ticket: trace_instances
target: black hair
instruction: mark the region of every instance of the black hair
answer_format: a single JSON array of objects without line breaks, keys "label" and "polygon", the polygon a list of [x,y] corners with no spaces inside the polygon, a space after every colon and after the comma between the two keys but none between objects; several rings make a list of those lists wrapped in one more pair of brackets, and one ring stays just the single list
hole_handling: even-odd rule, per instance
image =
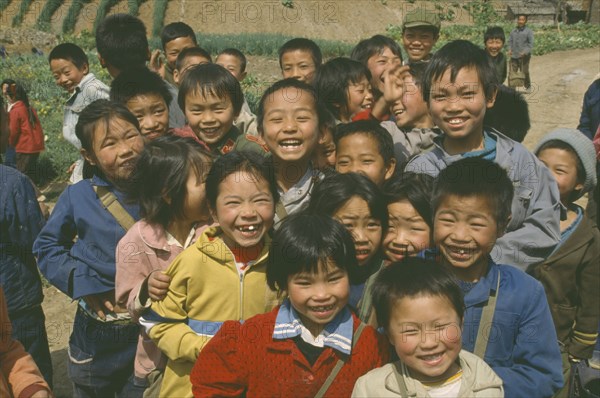
[{"label": "black hair", "polygon": [[270,288],[275,291],[286,291],[289,277],[303,272],[316,273],[327,264],[332,262],[338,267],[347,271],[350,281],[354,281],[358,266],[353,239],[349,231],[337,221],[328,216],[315,214],[300,213],[285,218],[274,235],[268,257],[266,270],[267,282]]},{"label": "black hair", "polygon": [[[571,145],[564,141],[556,139],[554,139],[546,142],[539,147],[534,155],[538,156],[543,151],[547,149],[558,149],[563,150],[573,155],[576,160],[577,182],[582,184],[585,182],[586,176],[585,168],[579,155]],[[569,201],[572,202],[578,199],[581,195],[579,190],[575,190],[570,194]]]},{"label": "black hair", "polygon": [[316,68],[318,69],[322,63],[322,54],[320,49],[318,45],[313,41],[309,39],[305,38],[295,38],[288,41],[281,46],[278,51],[279,63],[281,69],[283,67],[282,62],[282,58],[285,53],[294,51],[299,50],[309,52]]},{"label": "black hair", "polygon": [[423,99],[428,103],[430,98],[430,93],[445,72],[450,68],[450,80],[454,83],[457,75],[461,69],[472,67],[476,69],[479,79],[478,84],[482,84],[487,100],[492,99],[496,93],[498,84],[496,74],[493,66],[486,53],[483,49],[468,41],[464,40],[455,40],[448,43],[434,53],[426,69],[422,87]]},{"label": "black hair", "polygon": [[190,37],[196,46],[197,42],[195,33],[193,29],[188,25],[182,22],[173,22],[163,27],[161,34],[161,41],[163,49],[165,49],[167,43],[178,38],[183,37]]},{"label": "black hair", "polygon": [[[172,220],[185,217],[183,210],[187,192],[186,184],[190,173],[194,172],[200,181],[204,181],[212,164],[213,156],[201,144],[190,138],[185,138],[172,135],[168,135],[156,139],[146,144],[143,151],[136,163],[136,167],[132,175],[129,193],[130,198],[140,204],[140,215],[145,218],[148,223],[162,225],[165,229]],[[165,200],[165,196],[169,199],[169,203]]]},{"label": "black hair", "polygon": [[16,82],[12,81],[12,83],[7,83],[9,84],[7,90],[8,94],[13,102],[22,101],[25,106],[27,110],[28,116],[28,120],[32,127],[34,127],[38,121],[37,115],[35,111],[31,105],[30,105],[26,90],[21,82]]},{"label": "black hair", "polygon": [[244,96],[240,84],[231,73],[221,66],[216,64],[202,64],[194,66],[187,71],[179,88],[178,99],[178,104],[185,113],[185,97],[192,93],[204,96],[213,95],[219,98],[229,98],[232,104],[234,111],[234,115],[239,115],[244,102]]},{"label": "black hair", "polygon": [[401,261],[393,263],[383,268],[376,277],[372,289],[372,301],[376,314],[378,325],[388,331],[392,312],[399,299],[405,298],[426,297],[441,297],[447,299],[452,306],[461,322],[462,322],[465,310],[463,294],[456,279],[450,272],[434,261],[415,257],[409,257]]},{"label": "black hair", "polygon": [[323,214],[332,217],[336,211],[340,209],[347,201],[356,196],[366,201],[372,217],[380,221],[384,234],[388,226],[388,213],[384,197],[379,187],[366,176],[358,173],[350,172],[351,173],[340,174],[336,173],[328,176],[314,186],[307,211],[312,213]]},{"label": "black hair", "polygon": [[443,200],[450,195],[455,195],[459,197],[482,197],[487,199],[493,211],[492,215],[496,220],[498,232],[504,232],[509,221],[514,190],[513,185],[506,171],[499,165],[491,161],[477,157],[469,157],[457,161],[443,169],[435,180],[433,193],[431,202],[434,216]]},{"label": "black hair", "polygon": [[132,98],[141,95],[156,94],[163,98],[167,107],[173,99],[166,82],[156,73],[150,70],[146,67],[140,67],[138,68],[132,68],[122,72],[112,81],[110,92],[110,100],[124,104]]},{"label": "black hair", "polygon": [[275,204],[279,198],[272,161],[257,153],[246,151],[232,151],[216,159],[211,168],[206,179],[206,194],[209,206],[214,210],[219,192],[219,185],[230,175],[237,172],[243,172],[248,173],[257,179],[264,179],[268,184]]},{"label": "black hair", "polygon": [[83,49],[76,45],[72,43],[61,43],[53,48],[50,53],[48,58],[49,64],[52,60],[61,59],[66,60],[72,63],[80,70],[89,64],[88,58]]},{"label": "black hair", "polygon": [[484,34],[484,43],[491,39],[500,39],[504,44],[505,42],[505,33],[502,27],[498,26],[490,26],[492,27],[488,27]]},{"label": "black hair", "polygon": [[175,65],[175,69],[176,69],[180,72],[186,58],[188,57],[197,56],[205,58],[209,60],[209,63],[212,63],[212,59],[210,53],[204,49],[199,47],[191,47],[184,49],[178,54]]},{"label": "black hair", "polygon": [[389,132],[381,126],[379,122],[372,120],[362,120],[344,124],[339,124],[336,128],[334,139],[337,147],[341,139],[348,136],[356,134],[365,134],[377,140],[379,152],[383,158],[385,166],[389,166],[394,158],[394,145],[393,140]]},{"label": "black hair", "polygon": [[516,15],[517,19],[521,17],[521,16],[525,17],[525,20],[528,21],[528,15],[523,13],[520,13]]},{"label": "black hair", "polygon": [[293,78],[286,78],[288,79],[279,80],[268,88],[263,94],[259,102],[257,114],[257,129],[262,135],[263,131],[264,115],[266,103],[271,101],[276,92],[283,90],[286,92],[280,94],[290,101],[293,101],[301,95],[300,91],[306,92],[314,98],[315,106],[315,111],[318,117],[318,126],[320,130],[327,117],[327,108],[321,104],[321,102],[313,86]]},{"label": "black hair", "polygon": [[223,50],[217,55],[228,55],[233,56],[239,59],[240,60],[241,72],[244,72],[246,68],[247,64],[247,60],[245,56],[240,50],[233,48],[227,48]]},{"label": "black hair", "polygon": [[433,190],[434,178],[426,174],[420,174],[409,172],[403,172],[390,179],[384,183],[383,190],[387,205],[398,202],[402,200],[408,200],[411,205],[428,225],[433,230],[433,217],[431,205],[431,199]]},{"label": "black hair", "polygon": [[496,129],[510,138],[518,142],[523,141],[531,126],[527,101],[524,95],[513,88],[503,85],[499,85],[493,107],[487,109],[484,118],[484,125],[490,128]]},{"label": "black hair", "polygon": [[122,71],[134,67],[144,66],[149,57],[149,49],[145,25],[139,18],[126,14],[113,14],[102,20],[98,26],[96,32],[96,47],[99,54],[107,63]]},{"label": "black hair", "polygon": [[414,84],[419,87],[422,87],[424,75],[428,64],[427,62],[418,61],[416,62],[411,62],[407,65],[409,66],[408,72],[412,77]]},{"label": "black hair", "polygon": [[343,114],[348,112],[348,89],[350,84],[357,84],[365,77],[370,85],[371,74],[368,68],[358,61],[343,57],[338,57],[327,62],[318,69],[316,73],[314,85],[318,96],[320,100],[334,116],[340,119]]},{"label": "black hair", "polygon": [[352,50],[350,58],[358,61],[367,66],[369,59],[374,56],[382,54],[386,47],[390,49],[394,55],[398,56],[402,62],[402,55],[400,47],[396,41],[389,37],[382,35],[375,35],[370,38],[360,41]]}]

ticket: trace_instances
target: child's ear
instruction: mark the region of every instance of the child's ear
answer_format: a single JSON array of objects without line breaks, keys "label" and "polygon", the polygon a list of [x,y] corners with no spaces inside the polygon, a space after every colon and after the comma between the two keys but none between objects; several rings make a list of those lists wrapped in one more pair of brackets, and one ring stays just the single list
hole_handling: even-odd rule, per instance
[{"label": "child's ear", "polygon": [[98,55],[99,63],[101,64],[102,68],[106,68],[106,63],[103,57],[99,54]]},{"label": "child's ear", "polygon": [[93,154],[88,152],[88,151],[83,148],[81,148],[80,151],[80,153],[84,158],[87,162],[93,166],[97,165],[94,157]]},{"label": "child's ear", "polygon": [[506,231],[507,227],[510,222],[512,218],[512,215],[509,215],[505,222],[504,221],[503,225],[498,225],[497,238],[498,239],[504,235]]},{"label": "child's ear", "polygon": [[239,78],[240,83],[246,78],[247,74],[247,72],[245,71],[240,74],[240,80]]},{"label": "child's ear", "polygon": [[213,206],[208,205],[208,207],[209,213],[212,219],[216,222],[218,222],[218,220],[216,212],[212,207]]},{"label": "child's ear", "polygon": [[85,76],[86,75],[89,73],[89,65],[88,63],[84,63],[84,64],[82,68],[82,72]]},{"label": "child's ear", "polygon": [[495,102],[498,91],[498,87],[494,87],[493,91],[490,96],[486,98],[486,108],[488,109],[492,108]]},{"label": "child's ear", "polygon": [[384,179],[385,181],[389,179],[393,176],[395,170],[396,164],[396,159],[392,157],[384,175]]},{"label": "child's ear", "polygon": [[180,82],[179,81],[179,73],[178,69],[174,69],[173,72],[173,79],[176,85],[179,86]]}]

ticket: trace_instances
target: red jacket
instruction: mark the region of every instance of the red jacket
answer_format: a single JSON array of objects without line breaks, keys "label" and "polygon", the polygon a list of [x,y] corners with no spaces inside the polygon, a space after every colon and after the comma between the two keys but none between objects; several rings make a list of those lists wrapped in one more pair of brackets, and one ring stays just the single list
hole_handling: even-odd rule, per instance
[{"label": "red jacket", "polygon": [[[279,307],[273,311],[253,317],[241,324],[236,321],[227,321],[200,353],[190,376],[195,397],[233,397],[244,396],[248,398],[257,397],[314,397],[329,375],[342,354],[329,347],[325,348],[313,366],[310,365],[293,340],[273,340],[272,335]],[[349,397],[358,378],[373,369],[381,366],[389,361],[389,344],[386,338],[368,325],[363,331],[347,362],[342,368],[324,397]],[[354,327],[355,332],[360,322],[353,313]]]},{"label": "red jacket", "polygon": [[9,144],[15,147],[16,153],[38,153],[44,151],[44,136],[40,122],[36,112],[32,108],[36,122],[33,127],[29,120],[29,116],[28,111],[25,105],[22,101],[17,101],[12,107],[9,113],[9,123],[10,127]]}]

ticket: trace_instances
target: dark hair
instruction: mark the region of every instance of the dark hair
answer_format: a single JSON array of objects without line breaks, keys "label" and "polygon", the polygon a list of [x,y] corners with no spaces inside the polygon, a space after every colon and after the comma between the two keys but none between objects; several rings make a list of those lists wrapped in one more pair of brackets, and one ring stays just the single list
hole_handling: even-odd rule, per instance
[{"label": "dark hair", "polygon": [[229,98],[232,104],[234,111],[234,115],[239,115],[244,101],[244,96],[240,84],[231,73],[221,66],[216,64],[203,64],[196,65],[187,71],[179,88],[178,103],[181,109],[185,112],[185,97],[192,93],[204,96],[213,95],[219,98]]},{"label": "dark hair", "polygon": [[491,39],[500,39],[504,44],[505,40],[505,33],[502,27],[496,26],[491,26],[493,27],[488,27],[485,33],[484,34],[484,43]]},{"label": "dark hair", "polygon": [[404,172],[397,175],[384,183],[383,190],[387,205],[398,202],[402,200],[408,200],[411,205],[418,213],[428,225],[431,228],[433,228],[433,217],[431,205],[431,200],[434,182],[434,178],[426,174],[420,174],[409,172]]},{"label": "dark hair", "polygon": [[408,73],[412,76],[414,84],[422,88],[423,80],[428,63],[426,62],[416,61],[418,62],[411,62],[408,64],[409,68]]},{"label": "dark hair", "polygon": [[[212,163],[213,155],[206,151],[202,145],[190,138],[185,138],[172,135],[168,135],[156,139],[146,144],[137,162],[136,167],[132,175],[129,196],[140,205],[140,214],[149,223],[162,225],[165,229],[173,219],[185,217],[183,213],[183,207],[187,193],[186,183],[190,173],[194,172],[200,181],[205,179]],[[165,197],[169,197],[170,203],[165,202]]]},{"label": "dark hair", "polygon": [[279,198],[272,161],[255,152],[243,151],[232,151],[216,159],[211,168],[206,179],[206,194],[209,205],[212,209],[216,209],[216,203],[219,192],[219,185],[230,175],[237,172],[244,172],[248,173],[257,179],[264,179],[268,184],[275,204]]},{"label": "dark hair", "polygon": [[21,82],[16,82],[12,81],[14,82],[8,84],[7,92],[13,102],[22,101],[25,106],[27,110],[28,116],[28,120],[32,127],[34,127],[38,121],[38,119],[35,111],[29,102],[26,90]]},{"label": "dark hair", "polygon": [[317,273],[320,267],[331,261],[338,267],[348,272],[350,282],[354,281],[358,267],[353,239],[349,231],[342,225],[330,217],[324,215],[300,213],[285,218],[274,235],[269,253],[266,270],[267,282],[271,290],[287,291],[287,283],[289,277],[302,272]]},{"label": "dark hair", "polygon": [[[264,92],[259,102],[257,114],[257,126],[259,133],[263,133],[263,127],[265,107],[266,103],[271,101],[276,92],[283,90],[287,91],[281,95],[286,97],[289,101],[293,101],[301,95],[303,95],[298,91],[303,91],[311,95],[314,99],[316,112],[319,120],[318,126],[320,130],[327,117],[326,112],[328,112],[326,107],[322,105],[313,86],[293,78],[287,78],[276,82]],[[286,95],[289,91],[291,95]]]},{"label": "dark hair", "polygon": [[469,157],[457,161],[443,169],[435,180],[433,193],[431,202],[434,216],[441,202],[449,195],[455,195],[461,197],[468,197],[473,196],[486,198],[493,210],[498,232],[503,232],[509,221],[514,190],[513,185],[506,171],[499,165],[491,161],[476,157]]},{"label": "dark hair", "polygon": [[497,78],[494,68],[485,51],[471,42],[464,40],[455,40],[448,43],[434,53],[426,68],[422,86],[423,98],[425,102],[429,102],[431,90],[434,88],[436,83],[449,68],[450,70],[450,80],[454,83],[457,75],[461,69],[472,67],[476,69],[479,79],[478,83],[482,84],[487,99],[493,98],[498,86]]},{"label": "dark hair", "polygon": [[390,49],[394,55],[398,56],[402,62],[402,55],[400,47],[396,41],[389,37],[382,35],[375,35],[370,38],[360,41],[352,50],[350,58],[358,61],[367,66],[369,59],[374,56],[382,54],[386,47]]},{"label": "dark hair", "polygon": [[337,147],[340,140],[345,137],[356,134],[365,134],[377,140],[379,152],[383,158],[385,166],[389,166],[394,157],[394,145],[393,140],[389,132],[381,126],[379,122],[372,120],[362,120],[344,124],[339,124],[336,128],[334,139]]},{"label": "dark hair", "polygon": [[333,115],[340,119],[343,112],[347,113],[348,109],[348,88],[350,84],[355,84],[359,83],[361,79],[365,78],[370,82],[371,78],[371,74],[368,68],[359,62],[345,57],[339,57],[331,60],[322,65],[317,71],[314,84],[318,96],[321,101]]},{"label": "dark hair", "polygon": [[408,257],[402,261],[393,263],[381,269],[374,282],[372,289],[372,301],[375,309],[378,325],[388,330],[392,312],[399,299],[403,298],[426,297],[436,296],[446,298],[452,306],[461,321],[464,315],[465,307],[462,291],[453,275],[442,266],[433,261],[415,257]]},{"label": "dark hair", "polygon": [[318,45],[313,41],[309,39],[305,38],[295,38],[288,41],[281,46],[278,51],[279,63],[281,69],[282,67],[282,58],[285,53],[294,51],[298,50],[305,51],[310,53],[316,68],[318,69],[322,63],[322,54],[320,49]]},{"label": "dark hair", "polygon": [[245,56],[240,50],[233,48],[227,48],[223,50],[217,55],[228,55],[233,56],[239,59],[240,60],[241,72],[244,72],[246,68],[247,64],[247,60]]},{"label": "dark hair", "polygon": [[69,61],[72,63],[80,70],[84,68],[84,66],[89,65],[88,57],[83,50],[78,46],[72,43],[61,43],[52,49],[49,55],[48,60],[50,62],[57,59],[61,59]]},{"label": "dark hair", "polygon": [[190,48],[183,49],[178,55],[176,59],[175,68],[176,69],[181,72],[182,67],[186,58],[189,57],[197,56],[205,58],[209,60],[209,63],[212,63],[212,59],[210,53],[204,49],[199,47],[188,47]]},{"label": "dark hair", "polygon": [[[583,164],[579,155],[571,145],[564,141],[556,139],[554,139],[546,142],[540,146],[537,150],[535,154],[537,157],[543,151],[547,149],[558,149],[563,150],[573,155],[576,160],[577,182],[583,184],[586,178],[586,173]],[[581,196],[581,190],[575,190],[570,194],[569,201],[572,202],[576,200]]]},{"label": "dark hair", "polygon": [[149,57],[149,50],[145,25],[139,18],[126,14],[113,14],[102,20],[98,26],[96,32],[96,47],[99,54],[107,63],[122,71],[132,67],[140,66],[144,66]]},{"label": "dark hair", "polygon": [[190,37],[195,44],[197,44],[196,36],[194,30],[188,25],[182,22],[173,22],[163,27],[161,34],[161,41],[163,49],[165,49],[167,43],[178,38],[183,37]]},{"label": "dark hair", "polygon": [[172,96],[166,82],[156,73],[150,70],[146,67],[140,67],[138,68],[132,68],[122,72],[112,81],[110,92],[110,100],[124,104],[132,98],[141,95],[155,94],[160,96],[164,100],[167,108],[172,100]]},{"label": "dark hair", "polygon": [[498,88],[495,100],[494,105],[486,110],[484,118],[484,125],[497,130],[512,139],[518,142],[523,141],[531,126],[527,101],[523,94],[519,92],[515,89],[501,84]]},{"label": "dark hair", "polygon": [[517,19],[521,17],[521,16],[525,17],[525,20],[528,21],[528,15],[523,13],[520,13],[516,15]]}]

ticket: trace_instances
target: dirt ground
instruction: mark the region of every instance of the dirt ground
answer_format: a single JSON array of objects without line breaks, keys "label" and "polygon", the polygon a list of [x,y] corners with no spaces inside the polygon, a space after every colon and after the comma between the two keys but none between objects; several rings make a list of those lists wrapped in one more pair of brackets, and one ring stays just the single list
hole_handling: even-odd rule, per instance
[{"label": "dirt ground", "polygon": [[[593,79],[600,71],[600,51],[593,49],[559,52],[533,58],[531,62],[531,72],[533,89],[531,93],[526,95],[529,105],[532,127],[524,143],[530,150],[543,135],[557,127],[577,127],[584,92]],[[70,385],[66,372],[66,350],[76,305],[67,297],[52,286],[44,289],[45,295],[44,308],[46,315],[46,320],[55,372],[55,392],[57,397],[71,397]],[[250,56],[249,71],[261,80],[276,80],[279,72],[276,60]]]}]

